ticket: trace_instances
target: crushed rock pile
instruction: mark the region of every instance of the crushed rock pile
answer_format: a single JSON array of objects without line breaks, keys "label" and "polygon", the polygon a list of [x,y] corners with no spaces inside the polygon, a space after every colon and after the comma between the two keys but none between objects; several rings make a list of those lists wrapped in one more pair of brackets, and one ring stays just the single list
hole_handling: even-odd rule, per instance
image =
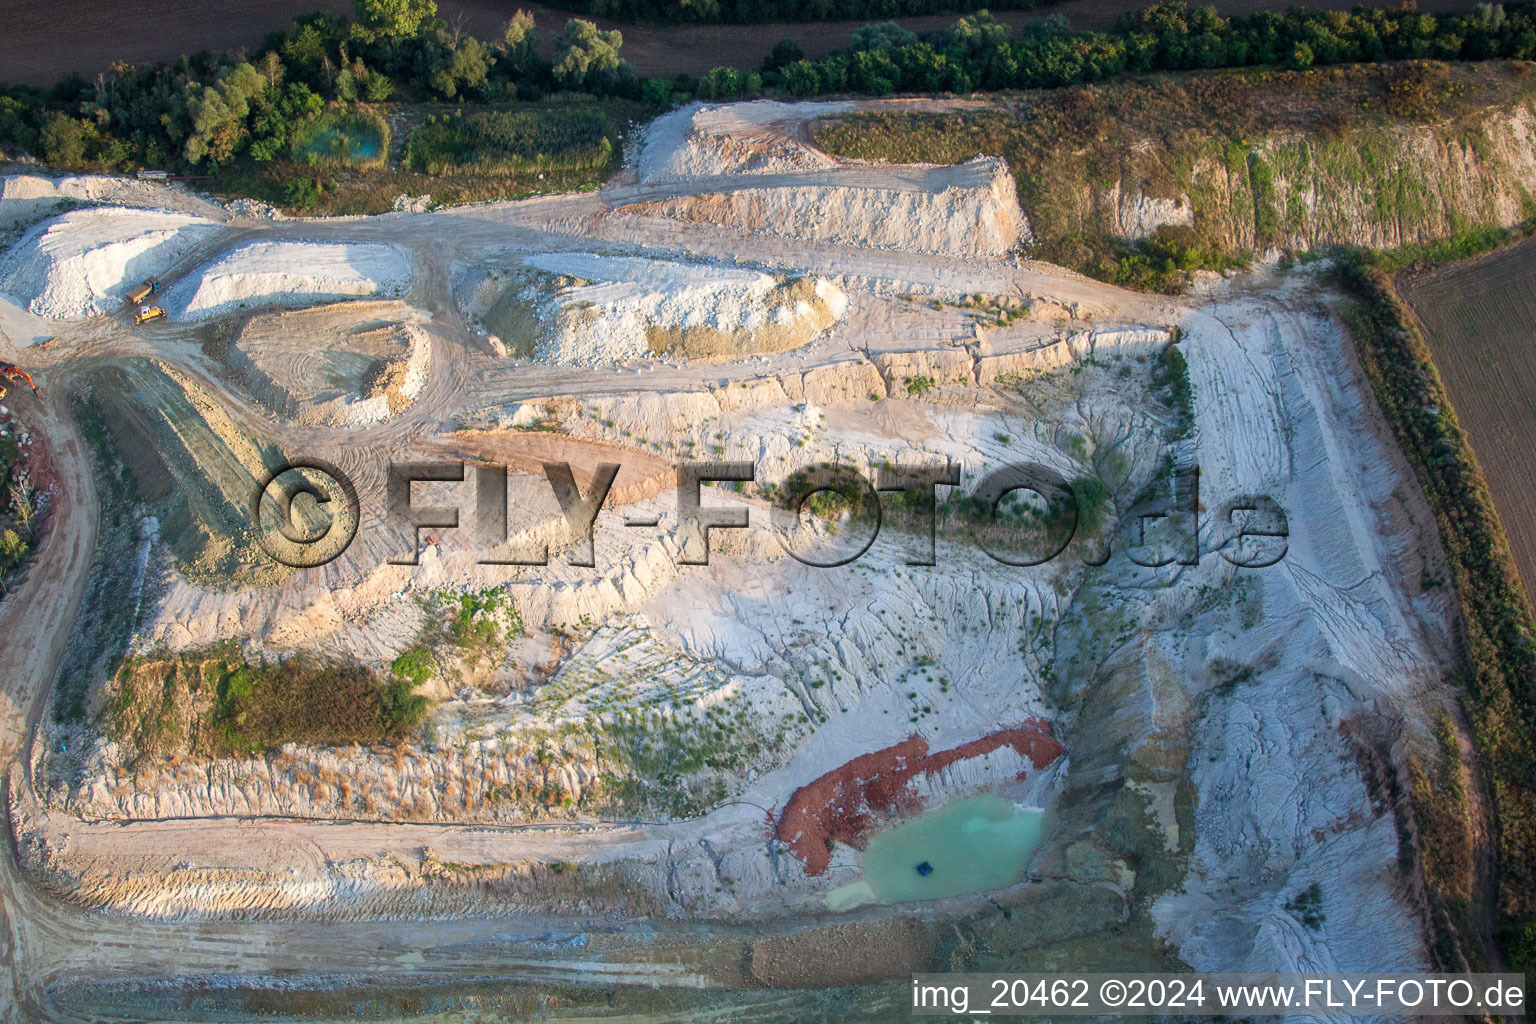
[{"label": "crushed rock pile", "polygon": [[636,169],[642,182],[680,181],[703,176],[769,174],[828,169],[837,166],[837,159],[773,127],[779,123],[794,122],[853,109],[852,103],[782,103],[770,100],[726,105],[691,104],[659,118],[648,128]]},{"label": "crushed rock pile", "polygon": [[394,323],[332,339],[301,321],[285,323],[283,318],[305,314],[290,314],[255,318],[231,344],[225,358],[230,369],[261,403],[277,416],[308,424],[354,426],[380,422],[410,406],[425,385],[430,364],[431,345],[428,333],[416,323]]},{"label": "crushed rock pile", "polygon": [[203,218],[165,211],[113,207],[71,211],[33,226],[0,261],[0,290],[37,315],[57,319],[77,319],[100,315],[120,306],[126,290],[145,279],[160,274],[219,229],[219,225]]},{"label": "crushed rock pile", "polygon": [[801,278],[787,281],[758,271],[631,257],[610,257],[553,252],[530,257],[527,264],[545,273],[567,276],[589,282],[560,290],[537,311],[547,329],[537,352],[546,361],[579,365],[597,365],[665,355],[693,358],[725,358],[791,349],[804,344],[842,318],[848,300],[840,288],[825,279]]},{"label": "crushed rock pile", "polygon": [[850,103],[785,103],[757,101],[719,106],[691,105],[660,118],[649,128],[637,160],[636,174],[647,186],[721,178],[720,189],[643,200],[620,207],[624,213],[711,224],[797,239],[972,258],[1002,255],[1031,237],[1028,221],[1019,206],[1014,181],[1004,160],[982,156],[955,166],[881,164],[835,158],[804,139],[804,123],[815,117],[853,109]]},{"label": "crushed rock pile", "polygon": [[188,191],[182,185],[100,175],[86,175],[51,178],[35,174],[20,174],[0,177],[0,230],[28,226],[41,218],[77,205],[103,205],[174,211],[218,221],[226,220],[225,210],[217,204]]},{"label": "crushed rock pile", "polygon": [[167,294],[166,304],[172,318],[201,320],[245,307],[305,305],[361,297],[393,298],[403,295],[410,283],[409,260],[396,247],[380,244],[344,244],[284,242],[258,242],[241,247],[174,285]]}]

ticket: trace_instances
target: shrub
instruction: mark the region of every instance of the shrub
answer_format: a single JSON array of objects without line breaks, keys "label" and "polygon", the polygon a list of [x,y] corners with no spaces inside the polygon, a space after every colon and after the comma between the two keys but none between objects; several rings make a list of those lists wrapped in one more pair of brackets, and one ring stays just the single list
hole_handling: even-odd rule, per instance
[{"label": "shrub", "polygon": [[1305,927],[1312,931],[1319,931],[1327,918],[1322,911],[1322,894],[1320,884],[1315,882],[1311,886],[1287,900],[1283,908]]},{"label": "shrub", "polygon": [[929,393],[937,386],[933,377],[924,375],[903,378],[906,393],[910,396],[919,396]]},{"label": "shrub", "polygon": [[387,684],[381,698],[385,716],[393,733],[402,735],[420,724],[428,714],[431,704],[428,698],[414,693],[412,684],[409,680],[397,678]]},{"label": "shrub", "polygon": [[1077,536],[1083,537],[1095,535],[1104,524],[1109,496],[1108,488],[1096,477],[1086,476],[1073,481],[1070,486],[1078,506]]},{"label": "shrub", "polygon": [[8,572],[24,561],[30,550],[30,544],[13,529],[6,528],[0,535],[0,574]]},{"label": "shrub", "polygon": [[1193,392],[1189,377],[1187,361],[1177,345],[1170,344],[1159,353],[1152,375],[1152,385],[1166,393],[1170,407],[1179,415],[1181,422],[1177,432],[1181,437],[1193,419]]},{"label": "shrub", "polygon": [[439,670],[437,664],[430,649],[423,645],[417,645],[401,653],[391,664],[391,671],[397,676],[410,681],[415,686],[421,686]]},{"label": "shrub", "polygon": [[319,201],[321,193],[320,183],[315,179],[306,177],[286,181],[283,190],[283,198],[287,205],[300,210],[311,210]]}]

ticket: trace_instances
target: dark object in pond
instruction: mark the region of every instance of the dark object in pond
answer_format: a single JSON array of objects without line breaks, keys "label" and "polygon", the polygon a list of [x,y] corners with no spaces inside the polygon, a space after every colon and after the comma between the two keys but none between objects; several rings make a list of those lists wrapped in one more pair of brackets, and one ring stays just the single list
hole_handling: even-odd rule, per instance
[{"label": "dark object in pond", "polygon": [[934,869],[930,863],[925,861],[916,866],[916,870],[919,875],[925,877],[932,873]]}]

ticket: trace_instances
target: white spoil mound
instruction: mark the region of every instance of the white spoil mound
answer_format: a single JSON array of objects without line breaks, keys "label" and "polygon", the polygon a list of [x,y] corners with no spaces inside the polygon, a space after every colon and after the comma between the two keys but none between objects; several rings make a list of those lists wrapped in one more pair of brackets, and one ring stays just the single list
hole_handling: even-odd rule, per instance
[{"label": "white spoil mound", "polygon": [[800,141],[795,134],[798,124],[814,117],[851,110],[853,103],[783,103],[767,100],[717,106],[692,104],[656,119],[647,131],[638,162],[638,175],[642,182],[678,181],[703,176],[788,173],[797,171],[822,170],[837,166],[837,161],[825,153]]},{"label": "white spoil mound", "polygon": [[219,221],[226,220],[225,211],[219,206],[176,185],[101,175],[68,176],[55,179],[36,175],[11,175],[0,178],[0,231],[27,226],[50,214],[61,212],[76,204],[103,205],[174,211]]},{"label": "white spoil mound", "polygon": [[1028,222],[1018,204],[1015,183],[1003,160],[993,157],[978,157],[956,166],[858,164],[803,175],[764,179],[765,184],[633,203],[622,207],[623,212],[712,224],[802,240],[945,255],[961,259],[999,256],[1031,237]]},{"label": "white spoil mound", "polygon": [[[1028,221],[1019,206],[1014,181],[1003,160],[982,156],[955,166],[885,164],[837,159],[807,141],[806,124],[816,117],[855,109],[852,103],[795,103],[755,101],[713,106],[694,104],[658,118],[648,130],[635,167],[641,183],[652,186],[691,182],[693,189],[646,189],[655,196],[619,207],[625,213],[712,224],[802,240],[947,255],[963,259],[1000,256],[1031,236]],[[718,189],[707,179],[721,179]]]},{"label": "white spoil mound", "polygon": [[170,288],[165,303],[172,318],[200,320],[246,307],[305,305],[358,297],[394,298],[403,295],[410,282],[410,268],[404,253],[389,245],[280,242],[260,242],[242,246]]},{"label": "white spoil mound", "polygon": [[123,208],[102,208],[69,212],[35,225],[0,260],[0,289],[36,315],[58,319],[88,318],[121,306],[125,291],[147,278],[167,271],[176,261],[220,228],[217,224],[202,218],[163,211]]},{"label": "white spoil mound", "polygon": [[[670,352],[714,356],[744,354],[755,342],[774,351],[802,344],[843,316],[848,301],[844,292],[823,278],[785,282],[769,274],[748,270],[630,257],[612,257],[573,253],[546,253],[528,257],[527,264],[546,273],[567,276],[590,282],[561,290],[538,309],[540,320],[549,328],[539,345],[538,356],[551,362],[591,365],[626,361]],[[721,339],[737,339],[734,348]]]}]

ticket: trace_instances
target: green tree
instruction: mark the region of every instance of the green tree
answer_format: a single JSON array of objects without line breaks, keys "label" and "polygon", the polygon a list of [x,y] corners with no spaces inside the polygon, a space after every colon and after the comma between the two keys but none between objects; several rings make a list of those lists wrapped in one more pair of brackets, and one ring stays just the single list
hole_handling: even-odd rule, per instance
[{"label": "green tree", "polygon": [[0,536],[0,569],[8,569],[21,562],[27,554],[30,546],[14,529],[6,529]]},{"label": "green tree", "polygon": [[911,32],[892,22],[861,26],[851,36],[848,48],[850,52],[879,51],[889,53],[917,42],[917,37]]},{"label": "green tree", "polygon": [[34,126],[36,111],[31,105],[15,97],[0,95],[0,142],[11,142],[25,150],[35,151],[39,142],[39,134]]},{"label": "green tree", "polygon": [[418,69],[431,89],[445,97],[452,98],[461,92],[480,88],[485,84],[489,70],[496,59],[493,51],[475,38],[466,36],[455,43],[451,35],[444,31],[433,32],[433,46],[424,49],[418,60]]},{"label": "green tree", "polygon": [[523,78],[532,75],[537,68],[539,35],[535,27],[534,16],[520,8],[507,23],[497,44],[502,60],[514,78]]},{"label": "green tree", "polygon": [[735,68],[719,67],[711,70],[700,83],[700,94],[708,98],[715,99],[736,99],[746,96],[753,96],[760,93],[762,84],[761,76],[756,73],[747,73]]},{"label": "green tree", "polygon": [[238,151],[248,137],[246,122],[252,98],[264,94],[269,81],[249,63],[242,63],[225,71],[213,86],[190,82],[186,91],[186,100],[192,126],[183,150],[186,160],[194,165],[207,161],[219,164],[226,162]]},{"label": "green tree", "polygon": [[876,95],[884,95],[893,91],[900,72],[885,51],[877,49],[854,52],[849,65],[849,82],[855,90]]},{"label": "green tree", "polygon": [[437,8],[434,0],[354,0],[354,12],[359,32],[366,41],[387,40],[392,41],[411,38],[417,35],[425,24],[436,18]]},{"label": "green tree", "polygon": [[672,81],[668,79],[656,78],[648,78],[642,81],[641,98],[645,103],[655,106],[662,107],[671,106],[674,90]]},{"label": "green tree", "polygon": [[802,47],[794,40],[786,38],[777,42],[762,64],[761,71],[778,71],[787,65],[805,59],[805,53]]},{"label": "green tree", "polygon": [[276,50],[269,50],[260,57],[259,69],[271,88],[275,88],[282,83],[286,70],[279,54]]},{"label": "green tree", "polygon": [[364,93],[367,100],[373,103],[381,103],[388,100],[393,91],[393,84],[387,76],[376,70],[370,69],[368,76],[364,84]]},{"label": "green tree", "polygon": [[321,187],[319,181],[306,177],[289,180],[284,187],[284,200],[288,205],[300,210],[310,210],[318,203],[321,196]]},{"label": "green tree", "polygon": [[621,59],[622,34],[617,30],[601,30],[592,22],[581,19],[572,19],[567,21],[558,43],[553,69],[555,79],[562,88],[595,92],[611,89],[617,82],[633,73],[627,62]]},{"label": "green tree", "polygon": [[782,70],[785,86],[791,94],[799,96],[809,96],[821,92],[823,87],[821,75],[816,64],[806,60],[799,60],[786,65]]},{"label": "green tree", "polygon": [[61,167],[79,167],[85,163],[87,148],[87,133],[93,130],[93,126],[88,122],[73,118],[61,113],[53,113],[45,121],[40,135],[44,160],[50,164]]},{"label": "green tree", "polygon": [[311,23],[296,26],[285,39],[281,47],[281,59],[301,76],[312,81],[319,74],[322,64],[328,57],[326,36],[318,25]]}]

